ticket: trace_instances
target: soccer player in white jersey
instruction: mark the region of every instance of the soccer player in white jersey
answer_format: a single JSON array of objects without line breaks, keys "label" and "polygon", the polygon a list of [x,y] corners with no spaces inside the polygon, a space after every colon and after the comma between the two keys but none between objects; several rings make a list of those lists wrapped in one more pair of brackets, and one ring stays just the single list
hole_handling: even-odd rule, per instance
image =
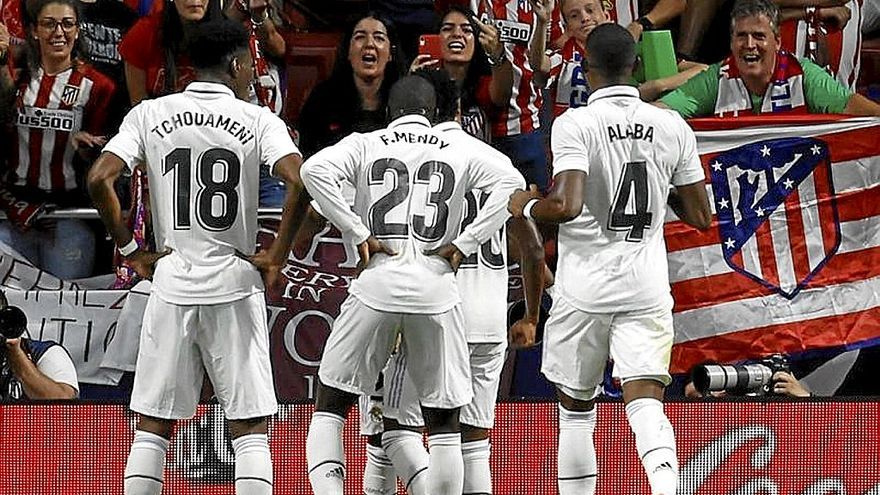
[{"label": "soccer player in white jersey", "polygon": [[560,495],[596,493],[596,454],[592,439],[596,421],[594,400],[609,355],[614,361],[614,376],[621,378],[626,412],[653,495],[675,495],[677,487],[678,469],[674,433],[661,405],[664,387],[670,382],[668,367],[673,339],[672,308],[663,229],[668,202],[680,219],[702,230],[710,227],[711,215],[694,134],[681,117],[641,102],[637,89],[628,85],[635,60],[635,42],[625,29],[612,23],[597,26],[587,39],[588,78],[593,91],[585,107],[571,109],[556,119],[551,133],[556,185],[545,199],[536,190],[516,192],[510,199],[511,214],[559,225],[559,254],[553,306],[545,328],[542,373],[556,385],[560,401],[559,416],[558,486]]},{"label": "soccer player in white jersey", "polygon": [[[526,219],[512,219],[506,228],[497,232],[474,253],[462,261],[456,276],[461,297],[467,336],[474,399],[461,409],[462,449],[464,464],[464,494],[492,494],[492,484],[489,463],[490,452],[489,433],[494,423],[494,412],[507,344],[508,249],[507,234],[511,236],[511,245],[518,253],[522,268],[526,314],[511,327],[510,341],[516,347],[528,346],[534,342],[545,275],[550,273],[545,264],[541,238],[533,222]],[[385,396],[383,412],[385,420],[384,449],[411,495],[426,494],[423,478],[428,461],[423,445],[421,431],[424,424],[415,388],[407,373],[407,355],[400,351],[392,357],[385,371]],[[455,84],[444,70],[423,70],[415,73],[430,80],[436,91],[439,123],[433,128],[453,140],[457,147],[478,156],[493,150],[484,143],[468,134],[455,119],[459,112],[458,90]],[[487,195],[479,190],[466,195],[467,205],[461,222],[463,229],[472,222],[484,204]]]},{"label": "soccer player in white jersey", "polygon": [[[303,182],[328,219],[357,244],[363,270],[351,286],[326,344],[320,368],[315,412],[310,425],[306,450],[310,481],[315,495],[342,494],[345,470],[341,436],[344,420],[359,394],[370,393],[399,336],[411,362],[409,370],[418,391],[428,430],[431,466],[427,474],[428,492],[434,495],[461,495],[463,473],[458,409],[472,400],[464,324],[454,273],[462,259],[477,251],[508,219],[504,197],[523,184],[523,180],[503,155],[476,156],[463,152],[430,126],[436,117],[434,89],[419,76],[407,76],[391,87],[388,113],[393,120],[388,128],[366,134],[352,134],[336,145],[316,153],[302,167]],[[489,193],[484,209],[466,229],[459,231],[465,192],[478,188]],[[344,181],[355,185],[354,212],[345,200],[340,184]]]},{"label": "soccer player in white jersey", "polygon": [[[165,455],[175,421],[193,416],[206,371],[228,420],[235,454],[235,492],[239,495],[272,494],[273,475],[267,435],[267,418],[277,411],[270,361],[263,276],[268,284],[275,280],[288,255],[293,234],[307,203],[297,200],[303,187],[299,179],[300,153],[289,138],[285,124],[269,110],[246,102],[253,65],[247,45],[247,33],[240,24],[226,19],[198,25],[190,42],[192,62],[198,77],[184,92],[140,103],[126,116],[119,133],[108,144],[87,177],[91,195],[117,245],[141,276],[154,279],[144,318],[130,409],[141,413],[125,472],[125,495],[158,495],[162,490]],[[125,166],[131,167],[145,161],[150,183],[153,225],[159,254],[139,249],[126,226],[112,184]],[[278,234],[270,250],[255,253],[260,162],[272,165],[274,174],[285,181],[288,191]]]}]

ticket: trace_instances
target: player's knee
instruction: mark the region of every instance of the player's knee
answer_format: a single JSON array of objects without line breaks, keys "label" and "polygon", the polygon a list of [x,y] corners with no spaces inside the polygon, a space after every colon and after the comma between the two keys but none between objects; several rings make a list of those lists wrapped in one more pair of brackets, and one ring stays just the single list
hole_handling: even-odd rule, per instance
[{"label": "player's knee", "polygon": [[234,439],[251,434],[268,434],[268,419],[265,417],[252,418],[235,420],[229,420],[229,429],[231,437]]},{"label": "player's knee", "polygon": [[461,429],[459,421],[459,416],[460,408],[450,409],[442,409],[422,407],[423,416],[429,435],[433,434],[448,433],[458,433]]},{"label": "player's knee", "polygon": [[481,441],[489,439],[490,430],[489,429],[477,427],[461,423],[462,443]]},{"label": "player's knee", "polygon": [[141,415],[138,420],[137,429],[157,435],[170,440],[175,422],[174,420],[164,419]]},{"label": "player's knee", "polygon": [[327,412],[335,414],[343,418],[347,418],[347,415],[352,406],[357,403],[358,397],[357,395],[334,388],[325,385],[319,381],[316,396],[316,404],[315,411]]},{"label": "player's knee", "polygon": [[644,398],[651,398],[663,401],[665,386],[659,379],[651,378],[640,378],[638,379],[628,380],[624,381],[622,385],[624,402],[628,403],[634,400]]},{"label": "player's knee", "polygon": [[561,406],[567,410],[575,412],[585,412],[593,410],[595,406],[595,400],[593,399],[585,400],[573,398],[561,390],[557,388],[557,396]]},{"label": "player's knee", "polygon": [[401,424],[395,419],[387,417],[383,419],[383,430],[387,432],[388,431],[403,430],[416,432],[421,433],[423,429],[422,427],[415,427]]}]

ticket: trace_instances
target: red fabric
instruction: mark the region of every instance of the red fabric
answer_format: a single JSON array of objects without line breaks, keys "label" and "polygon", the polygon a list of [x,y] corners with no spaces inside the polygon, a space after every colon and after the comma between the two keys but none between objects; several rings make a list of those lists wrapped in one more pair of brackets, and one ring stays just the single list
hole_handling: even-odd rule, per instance
[{"label": "red fabric", "polygon": [[[156,11],[138,21],[123,38],[119,46],[119,52],[124,62],[146,72],[146,91],[149,98],[164,95],[165,75],[165,58],[161,35],[162,11]],[[194,79],[194,71],[186,57],[178,55],[176,59],[177,67],[177,82],[175,86],[175,91],[182,91],[188,83]]]},{"label": "red fabric", "polygon": [[11,37],[13,38],[13,42],[20,41],[25,38],[25,32],[23,20],[23,13],[21,9],[21,0],[0,0],[0,23],[3,23],[7,28]]}]

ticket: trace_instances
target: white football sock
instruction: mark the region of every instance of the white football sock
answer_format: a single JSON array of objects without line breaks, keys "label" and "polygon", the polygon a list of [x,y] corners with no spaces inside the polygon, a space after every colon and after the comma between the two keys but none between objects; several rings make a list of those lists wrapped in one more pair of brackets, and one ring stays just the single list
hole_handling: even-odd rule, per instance
[{"label": "white football sock", "polygon": [[672,426],[664,412],[662,402],[652,398],[641,398],[632,401],[626,405],[626,412],[631,428],[635,435],[636,446],[651,487],[653,495],[676,495],[678,480],[678,465],[674,432]]},{"label": "white football sock", "polygon": [[162,491],[164,476],[165,457],[169,444],[168,440],[158,435],[146,431],[136,430],[124,474],[124,495],[159,495]]},{"label": "white football sock", "polygon": [[306,454],[309,478],[314,495],[342,495],[345,476],[345,459],[342,438],[342,432],[345,420],[341,416],[327,412],[315,412],[312,417],[306,443]]},{"label": "white football sock", "polygon": [[273,491],[273,469],[267,434],[248,434],[232,440],[235,459],[235,495],[271,495]]},{"label": "white football sock", "polygon": [[464,482],[463,495],[492,495],[492,483],[489,459],[491,450],[489,439],[479,440],[480,441],[466,442],[462,443],[462,452],[464,471]]},{"label": "white football sock", "polygon": [[428,453],[425,449],[423,442],[423,437],[421,433],[405,430],[391,430],[383,433],[382,438],[383,448],[386,454],[391,460],[398,476],[403,482],[407,492],[411,495],[428,495]]},{"label": "white football sock", "polygon": [[428,490],[431,495],[461,495],[463,487],[463,475],[464,468],[461,447],[461,436],[459,432],[429,435],[428,440],[429,458],[428,481]]},{"label": "white football sock", "polygon": [[371,444],[367,444],[367,463],[365,467],[363,483],[363,488],[364,494],[371,495],[395,495],[397,492],[397,478],[391,461],[382,448]]},{"label": "white football sock", "polygon": [[559,429],[557,463],[558,475],[558,487],[560,495],[591,495],[595,494],[597,475],[597,465],[596,452],[593,440],[597,419],[597,413],[595,407],[589,411],[570,411],[559,405]]}]

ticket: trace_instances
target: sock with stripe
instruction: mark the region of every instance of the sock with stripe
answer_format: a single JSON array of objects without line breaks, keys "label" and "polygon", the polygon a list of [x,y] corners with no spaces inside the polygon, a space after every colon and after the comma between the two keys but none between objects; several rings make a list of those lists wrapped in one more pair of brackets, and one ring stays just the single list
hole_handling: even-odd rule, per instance
[{"label": "sock with stripe", "polygon": [[664,412],[662,403],[658,400],[651,398],[641,398],[632,401],[626,405],[626,412],[631,428],[635,435],[636,447],[649,481],[653,495],[676,495],[678,480],[678,466],[674,433],[672,426]]},{"label": "sock with stripe", "polygon": [[273,469],[267,434],[248,434],[232,440],[235,459],[235,495],[271,495],[273,490]]},{"label": "sock with stripe", "polygon": [[428,436],[429,461],[428,478],[428,490],[431,495],[462,495],[464,468],[461,447],[461,436],[459,432],[453,433],[440,433]]},{"label": "sock with stripe", "polygon": [[364,494],[369,495],[396,495],[397,491],[397,479],[392,462],[386,454],[383,448],[371,444],[367,444],[367,461],[364,472],[363,487]]},{"label": "sock with stripe", "polygon": [[464,484],[463,495],[492,495],[492,483],[489,459],[491,449],[489,439],[482,440],[462,443],[462,452],[464,471]]},{"label": "sock with stripe", "polygon": [[428,487],[428,472],[429,458],[424,446],[422,434],[407,430],[391,430],[383,433],[382,438],[383,449],[392,462],[398,477],[402,480],[408,494],[413,495],[426,495],[430,493]]},{"label": "sock with stripe", "polygon": [[560,495],[593,495],[596,489],[597,467],[596,453],[593,437],[597,420],[597,414],[595,406],[591,411],[571,411],[559,405],[558,409],[559,419],[559,431],[557,465],[558,489]]},{"label": "sock with stripe", "polygon": [[338,415],[327,412],[315,412],[312,416],[306,443],[306,454],[309,480],[313,491],[315,495],[342,495],[345,476],[345,461],[342,438],[342,432],[345,419]]},{"label": "sock with stripe", "polygon": [[168,440],[158,435],[144,431],[136,430],[124,474],[124,495],[159,495],[162,491],[164,476],[165,457],[169,444]]}]

